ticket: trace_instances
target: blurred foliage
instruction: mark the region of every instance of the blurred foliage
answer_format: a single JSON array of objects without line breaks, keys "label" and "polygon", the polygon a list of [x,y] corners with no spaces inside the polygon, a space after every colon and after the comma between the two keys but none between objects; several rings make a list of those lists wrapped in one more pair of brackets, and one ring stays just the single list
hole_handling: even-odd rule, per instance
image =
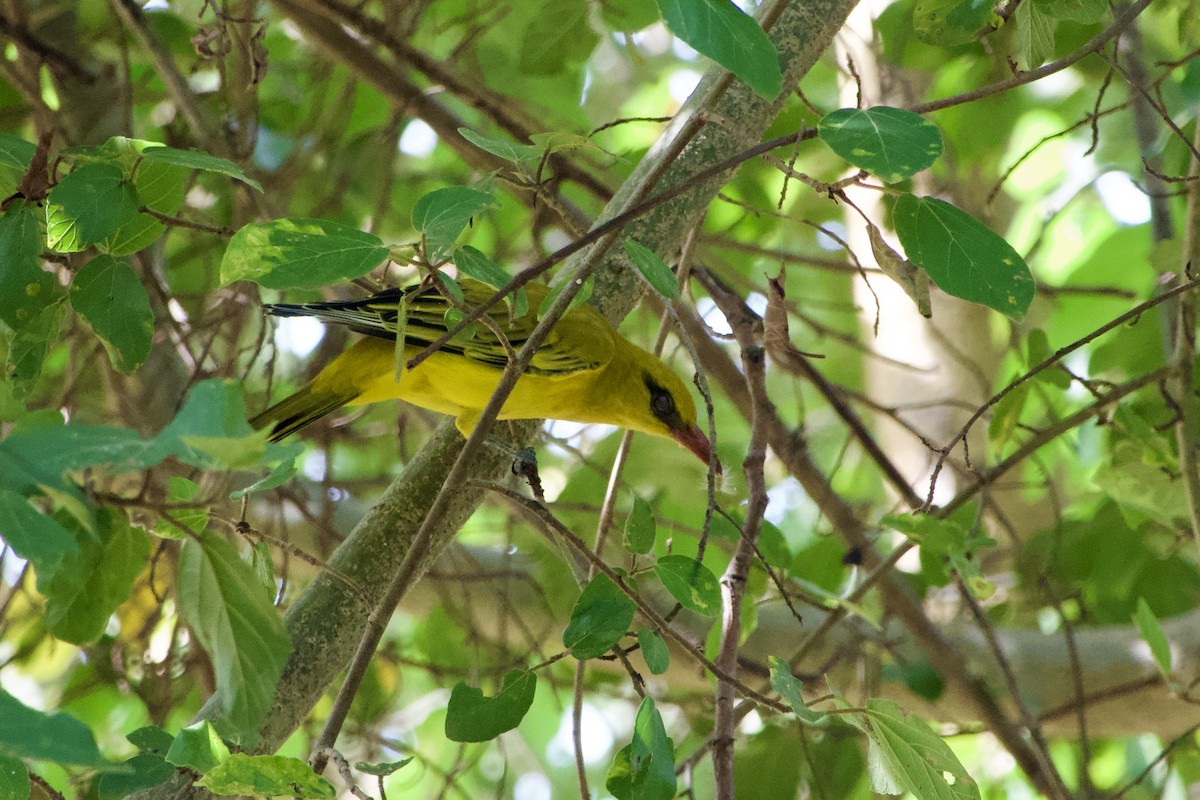
[{"label": "blurred foliage", "polygon": [[[338,689],[336,682],[276,755],[232,760],[223,743],[252,742],[289,648],[280,618],[433,430],[437,414],[389,403],[331,414],[290,445],[265,444],[245,416],[299,386],[354,338],[342,330],[263,321],[262,302],[343,299],[410,282],[466,244],[463,271],[495,286],[578,236],[665,129],[711,61],[746,55],[694,37],[683,0],[499,3],[465,0],[341,3],[80,2],[16,0],[0,19],[0,188],[0,552],[0,797],[23,796],[27,775],[67,797],[118,797],[188,766],[224,792],[347,793],[346,773],[371,796],[568,797],[578,792],[572,725],[576,654],[582,661],[581,756],[593,794],[670,797],[673,765],[680,789],[712,797],[712,682],[674,640],[669,651],[610,577],[593,579],[529,517],[491,494],[393,618],[337,741],[349,772],[316,777],[304,766]],[[885,556],[903,546],[903,581],[932,606],[965,585],[997,630],[1144,624],[1196,608],[1200,576],[1175,425],[1197,397],[1172,393],[1178,297],[1093,334],[1179,282],[1187,191],[1200,90],[1197,18],[1184,0],[1151,3],[1120,41],[1042,78],[990,94],[983,88],[1076,52],[1128,6],[1027,0],[1005,21],[991,4],[898,0],[874,14],[867,60],[832,47],[782,104],[764,138],[822,129],[776,157],[749,161],[730,174],[696,235],[681,307],[712,327],[700,334],[736,372],[742,363],[717,286],[758,315],[768,312],[768,278],[781,274],[788,339],[831,390],[771,360],[765,386],[778,416]],[[1034,791],[992,736],[940,738],[877,696],[877,675],[904,700],[938,699],[942,680],[925,662],[867,645],[798,671],[808,699],[831,711],[831,689],[853,699],[865,736],[843,721],[811,727],[762,705],[739,722],[733,763],[739,797],[869,797],[882,786],[869,736],[916,730],[932,748],[888,763],[902,789],[907,771],[962,763],[984,798]],[[703,465],[675,444],[634,436],[614,487],[605,562],[627,587],[668,613],[677,598],[694,653],[716,657],[721,579],[744,527],[750,418],[704,357],[723,472],[710,501]],[[869,630],[887,616],[876,593],[857,597],[863,553],[841,537],[824,498],[806,494],[782,457],[766,458],[767,510],[742,609],[742,639],[752,643],[785,594],[799,616],[764,633],[770,655],[790,657],[824,613],[838,608]],[[535,445],[550,513],[591,546],[623,432],[551,421]],[[1167,743],[1133,730],[1127,738],[1055,741],[1049,751],[1070,788],[1112,792],[1142,777],[1126,797],[1158,796],[1200,776],[1197,748],[1186,740],[1145,776]],[[874,266],[870,246],[852,233],[863,216],[904,243],[904,256],[934,277],[933,322],[914,321],[910,338],[874,329],[917,312]],[[922,500],[938,455],[974,411],[1018,380],[1021,384],[983,412],[967,442],[950,452],[934,500],[953,523],[918,517],[848,421],[852,412]],[[651,349],[663,324],[657,295],[621,323],[624,335]],[[667,296],[679,257],[632,248],[643,273]],[[857,75],[867,104],[907,108],[963,96],[926,114],[854,111]],[[768,97],[775,79],[753,56],[735,70]],[[696,369],[676,330],[663,356],[686,376]],[[912,222],[917,206],[947,223],[948,240]],[[1027,310],[1004,305],[1031,274],[1038,287]],[[830,186],[861,167],[874,174],[841,195]],[[748,685],[768,691],[766,659],[744,672]],[[210,725],[188,728],[208,701],[225,712]],[[324,271],[287,277],[307,251]],[[947,292],[1006,311],[1008,317],[954,300]],[[1013,458],[996,484],[974,481]],[[853,119],[859,140],[835,141]],[[917,348],[940,337],[936,358]]]}]

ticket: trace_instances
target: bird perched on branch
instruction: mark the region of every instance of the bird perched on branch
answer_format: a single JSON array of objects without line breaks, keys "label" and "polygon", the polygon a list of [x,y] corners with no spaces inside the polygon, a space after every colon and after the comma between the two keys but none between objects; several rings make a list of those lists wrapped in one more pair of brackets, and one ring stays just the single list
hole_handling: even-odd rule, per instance
[{"label": "bird perched on branch", "polygon": [[[411,369],[404,369],[397,380],[397,357],[405,363],[447,332],[447,313],[454,305],[433,286],[425,284],[405,289],[391,289],[362,300],[264,306],[274,316],[312,316],[326,323],[343,325],[366,336],[337,357],[303,388],[249,420],[256,429],[271,426],[269,438],[277,441],[341,407],[397,399],[455,417],[458,430],[468,437],[495,389],[512,352],[520,349],[537,324],[537,309],[550,290],[543,286],[527,285],[529,311],[513,317],[504,303],[495,304],[482,318]],[[681,379],[657,357],[625,339],[596,310],[585,304],[567,311],[554,326],[501,409],[498,419],[554,419],[588,423],[605,423],[675,440],[707,463],[711,445],[696,423],[695,403]],[[494,290],[472,280],[460,280],[465,308],[476,307],[491,297]],[[397,354],[396,337],[403,337],[403,353]]]}]

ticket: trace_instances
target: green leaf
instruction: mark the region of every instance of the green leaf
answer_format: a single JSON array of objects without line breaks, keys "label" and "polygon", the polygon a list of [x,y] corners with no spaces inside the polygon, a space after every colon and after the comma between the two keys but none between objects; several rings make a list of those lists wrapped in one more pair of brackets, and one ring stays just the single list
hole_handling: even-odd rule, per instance
[{"label": "green leaf", "polygon": [[600,656],[610,649],[627,633],[636,609],[634,602],[610,579],[605,574],[597,574],[583,590],[573,609],[569,623],[564,631],[562,639],[564,645],[574,657],[581,660]]},{"label": "green leaf", "polygon": [[188,768],[204,774],[230,757],[230,751],[209,721],[205,720],[181,730],[164,756],[167,762],[176,766]]},{"label": "green leaf", "polygon": [[556,74],[571,66],[585,62],[600,39],[592,29],[589,20],[589,8],[586,0],[547,0],[526,28],[519,52],[519,67],[525,74],[547,76]]},{"label": "green leaf", "polygon": [[164,517],[160,519],[154,530],[154,534],[163,538],[182,540],[188,536],[188,530],[198,534],[208,526],[209,510],[203,507],[185,508],[173,507],[186,504],[195,499],[200,491],[199,485],[189,479],[179,476],[172,476],[169,480],[169,485],[166,503],[171,517],[181,524],[177,525]]},{"label": "green leaf", "polygon": [[[898,795],[906,790],[922,800],[979,800],[979,788],[946,743],[919,718],[905,715],[894,702],[876,699],[867,700],[867,710],[864,716],[850,717],[851,721],[867,735],[869,744],[868,756],[873,791]],[[954,783],[947,781],[947,775],[952,776]]]},{"label": "green leaf", "polygon": [[34,509],[21,495],[6,489],[0,489],[0,530],[6,543],[19,556],[30,562],[36,570],[39,590],[45,595],[47,582],[64,561],[79,558],[79,548],[72,533],[65,529],[57,520]]},{"label": "green leaf", "polygon": [[464,126],[457,130],[466,140],[483,150],[506,160],[517,163],[540,160],[543,152],[543,148],[533,145],[519,144],[506,139],[498,139],[485,137]]},{"label": "green leaf", "polygon": [[259,191],[263,191],[261,184],[245,175],[241,167],[229,160],[193,150],[184,150],[163,146],[152,146],[143,148],[140,155],[148,161],[207,172],[225,175],[246,184]]},{"label": "green leaf", "polygon": [[715,616],[720,612],[721,596],[719,584],[716,577],[709,569],[696,559],[681,555],[667,555],[657,559],[654,570],[656,574],[676,601],[686,608],[706,616]]},{"label": "green leaf", "polygon": [[1040,2],[1019,3],[1015,12],[1015,18],[1017,41],[1027,69],[1033,69],[1038,67],[1053,55],[1057,20],[1050,16]]},{"label": "green leaf", "polygon": [[991,420],[989,424],[989,439],[994,449],[998,452],[1002,450],[1015,432],[1026,404],[1032,385],[1032,381],[1025,381],[1010,391],[994,406]]},{"label": "green leaf", "polygon": [[1056,20],[1077,22],[1086,25],[1097,23],[1104,19],[1108,11],[1108,4],[1103,0],[1040,0],[1037,4],[1045,14]]},{"label": "green leaf", "polygon": [[[571,281],[559,281],[547,294],[539,306],[537,316],[539,320],[543,319]],[[584,281],[582,286],[569,303],[565,313],[585,303],[592,294],[594,287],[594,278],[590,276]]]},{"label": "green leaf", "polygon": [[79,167],[67,175],[49,192],[47,207],[47,236],[49,248],[61,252],[76,252],[103,241],[123,226],[135,219],[138,213],[139,201],[133,183],[127,180],[121,169],[115,165],[103,163],[90,163]]},{"label": "green leaf", "polygon": [[152,465],[170,456],[191,465],[209,468],[233,468],[257,465],[263,460],[271,461],[293,457],[300,450],[294,443],[282,446],[266,444],[262,436],[251,429],[246,421],[243,392],[240,383],[231,380],[211,379],[197,384],[192,390],[184,406],[163,431],[149,443],[143,460]]},{"label": "green leaf", "polygon": [[641,30],[657,22],[660,18],[657,8],[644,0],[601,0],[601,17],[611,30],[618,32],[629,33]]},{"label": "green leaf", "polygon": [[937,126],[914,112],[885,106],[879,106],[863,110],[847,108],[839,109],[823,117],[819,123],[819,137],[836,153],[849,162],[871,172],[887,183],[899,182],[929,167],[942,154],[943,146],[941,134]]},{"label": "green leaf", "polygon": [[216,678],[216,697],[223,712],[240,734],[243,744],[257,739],[257,730],[272,703],[275,687],[291,650],[291,644],[280,615],[265,596],[252,570],[238,556],[233,546],[218,536],[206,532],[198,542],[189,538],[181,549],[176,576],[178,609],[212,660]]},{"label": "green leaf", "polygon": [[14,330],[20,330],[34,319],[56,296],[56,283],[52,275],[41,267],[40,258],[43,241],[33,204],[21,201],[13,204],[0,218],[0,319]]},{"label": "green leaf", "polygon": [[1169,644],[1158,620],[1143,597],[1139,597],[1133,619],[1139,630],[1143,639],[1147,644],[1162,674],[1170,680],[1172,670],[1172,655]]},{"label": "green leaf", "polygon": [[356,762],[355,769],[374,776],[385,777],[406,766],[414,760],[412,756],[395,761],[376,763]]},{"label": "green leaf", "polygon": [[680,292],[677,278],[668,265],[653,251],[632,239],[627,239],[624,243],[624,248],[626,253],[642,275],[659,294],[670,299],[676,299],[680,296]]},{"label": "green leaf", "polygon": [[161,755],[152,753],[141,753],[122,763],[123,772],[105,774],[101,776],[97,784],[97,792],[101,800],[120,800],[128,797],[140,790],[156,786],[170,779],[175,774],[175,768],[164,760]]},{"label": "green leaf", "polygon": [[249,755],[242,753],[235,753],[205,774],[196,784],[217,795],[286,796],[305,799],[312,798],[318,800],[336,797],[336,792],[333,786],[321,776],[316,774],[307,763],[298,759],[276,755]]},{"label": "green leaf", "polygon": [[828,724],[829,719],[827,715],[809,709],[803,698],[801,681],[795,677],[790,666],[784,659],[777,657],[770,657],[770,666],[771,686],[791,707],[798,718],[807,725],[820,726]]},{"label": "green leaf", "polygon": [[925,661],[909,661],[902,664],[897,662],[884,663],[881,676],[883,680],[902,683],[909,689],[919,696],[932,702],[936,701],[944,694],[945,684],[940,674]]},{"label": "green leaf", "polygon": [[8,377],[16,397],[23,398],[29,394],[38,378],[48,351],[58,339],[65,313],[63,305],[55,303],[46,307],[18,331],[9,344],[8,361]]},{"label": "green leaf", "polygon": [[606,789],[619,800],[671,800],[676,794],[676,785],[673,741],[666,735],[662,719],[651,697],[645,697],[636,715],[632,743],[618,752],[606,778]]},{"label": "green leaf", "polygon": [[658,7],[667,27],[672,33],[694,49],[712,59],[731,72],[767,100],[774,100],[782,91],[782,78],[778,54],[773,43],[757,22],[728,0],[657,0]]},{"label": "green leaf", "polygon": [[917,0],[913,8],[913,28],[918,38],[926,43],[946,47],[951,47],[972,42],[988,27],[999,27],[1001,20],[995,12],[995,4],[989,0]]},{"label": "green leaf", "polygon": [[10,133],[0,133],[0,197],[10,197],[18,191],[21,181],[28,170],[36,151],[36,145]]},{"label": "green leaf", "polygon": [[665,673],[669,667],[670,652],[666,643],[659,634],[647,628],[640,628],[637,633],[637,640],[643,657],[651,673],[655,675],[660,675]]},{"label": "green leaf", "polygon": [[131,372],[141,365],[149,355],[154,331],[154,316],[146,290],[127,262],[108,255],[101,255],[91,260],[78,271],[72,281],[70,292],[71,304],[76,313],[85,320],[104,344],[114,367],[123,372]]},{"label": "green leaf", "polygon": [[293,458],[289,458],[278,463],[265,477],[246,486],[230,493],[230,500],[239,500],[246,495],[257,492],[266,491],[279,487],[291,479],[298,471]]},{"label": "green leaf", "polygon": [[251,223],[238,230],[231,239],[223,257],[220,270],[221,282],[226,284],[239,280],[251,280],[264,287],[276,289],[313,288],[360,277],[376,267],[388,257],[388,249],[377,236],[329,220],[298,218],[285,218],[263,223]]},{"label": "green leaf", "polygon": [[80,645],[92,643],[103,633],[111,615],[130,595],[134,581],[149,560],[149,547],[147,537],[143,531],[130,525],[122,511],[102,507],[95,510],[96,529],[94,533],[73,525],[79,552],[62,560],[47,581],[43,592],[47,598],[43,622],[57,638]]},{"label": "green leaf", "polygon": [[21,759],[10,756],[0,755],[0,800],[26,800],[31,797],[30,791],[31,787],[28,771]]},{"label": "green leaf", "polygon": [[0,755],[51,761],[59,764],[92,767],[112,767],[113,765],[102,758],[90,729],[77,719],[65,713],[44,713],[26,706],[5,691],[0,690]]},{"label": "green leaf", "polygon": [[629,553],[644,554],[650,553],[653,548],[656,537],[656,524],[653,512],[648,503],[635,495],[632,508],[626,520],[624,531],[624,544]]},{"label": "green leaf", "polygon": [[127,735],[126,739],[141,751],[165,755],[172,745],[175,739],[169,732],[159,726],[149,725],[137,729]]},{"label": "green leaf", "polygon": [[505,674],[501,690],[495,697],[485,697],[482,691],[461,682],[453,688],[447,708],[444,734],[453,742],[481,742],[488,741],[517,726],[532,705],[536,688],[536,675],[532,672],[513,670]]},{"label": "green leaf", "polygon": [[1034,296],[1035,287],[1032,275],[1021,256],[1004,240],[979,221],[944,201],[905,194],[896,203],[894,217],[896,230],[910,260],[927,271],[935,283],[949,294],[969,301],[981,303],[1014,319],[1020,319],[1025,315]]},{"label": "green leaf", "polygon": [[[513,277],[499,265],[473,246],[465,245],[455,251],[454,263],[463,275],[498,290],[507,286]],[[512,305],[512,316],[523,317],[528,311],[528,298],[524,288],[519,288],[505,300]]]},{"label": "green leaf", "polygon": [[[168,164],[147,162],[141,166],[134,176],[134,184],[141,205],[165,215],[175,215],[183,205],[186,194],[186,182],[189,174],[186,169]],[[156,241],[166,230],[165,224],[149,214],[140,212],[135,218],[121,227],[98,246],[102,251],[115,256],[127,255],[147,247]]]},{"label": "green leaf", "polygon": [[1132,442],[1122,441],[1112,448],[1110,458],[1098,468],[1092,477],[1092,482],[1107,495],[1121,504],[1138,510],[1157,520],[1171,526],[1189,518],[1187,498],[1178,476],[1167,473],[1158,465],[1146,463],[1140,446]]},{"label": "green leaf", "polygon": [[423,237],[426,249],[425,256],[432,263],[439,263],[449,257],[459,236],[473,217],[496,204],[495,198],[489,193],[465,186],[453,186],[436,190],[421,197],[415,205],[412,215],[412,225]]}]

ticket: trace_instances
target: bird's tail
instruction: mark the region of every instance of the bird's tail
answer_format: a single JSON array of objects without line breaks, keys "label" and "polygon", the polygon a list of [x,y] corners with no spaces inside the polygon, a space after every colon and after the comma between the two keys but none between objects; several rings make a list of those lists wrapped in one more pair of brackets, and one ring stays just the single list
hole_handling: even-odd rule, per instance
[{"label": "bird's tail", "polygon": [[350,402],[357,396],[353,390],[340,391],[330,387],[316,388],[310,383],[298,391],[251,418],[248,423],[256,430],[271,426],[268,440],[275,442],[305,427],[321,417],[334,411]]}]

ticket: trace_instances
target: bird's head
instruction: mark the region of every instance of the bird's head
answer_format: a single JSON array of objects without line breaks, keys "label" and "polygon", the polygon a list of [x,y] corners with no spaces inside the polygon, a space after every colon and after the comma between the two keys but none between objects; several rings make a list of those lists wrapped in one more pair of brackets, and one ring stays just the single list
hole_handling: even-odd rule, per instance
[{"label": "bird's head", "polygon": [[658,358],[639,349],[633,360],[634,366],[628,379],[629,407],[628,411],[631,418],[624,426],[640,431],[674,439],[707,464],[711,453],[710,443],[697,424],[696,406],[688,389],[678,375]]}]

